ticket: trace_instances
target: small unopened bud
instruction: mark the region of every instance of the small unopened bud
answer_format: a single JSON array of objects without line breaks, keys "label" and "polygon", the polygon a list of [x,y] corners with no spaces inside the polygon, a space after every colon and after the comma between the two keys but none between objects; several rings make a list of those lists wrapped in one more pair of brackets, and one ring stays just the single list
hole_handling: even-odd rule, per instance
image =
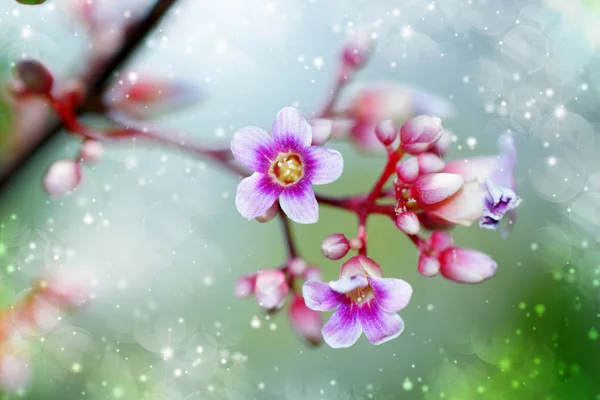
[{"label": "small unopened bud", "polygon": [[420,255],[418,263],[418,269],[419,273],[425,276],[430,277],[435,275],[439,272],[440,268],[440,263],[437,258],[427,255]]},{"label": "small unopened bud", "polygon": [[99,161],[104,151],[102,143],[94,140],[86,140],[82,145],[80,151],[80,156],[81,160],[87,163],[94,163]]},{"label": "small unopened bud", "polygon": [[81,180],[81,168],[79,163],[71,160],[59,160],[52,164],[47,171],[43,179],[43,186],[45,191],[50,195],[55,196],[59,196],[68,192],[76,188]]},{"label": "small unopened bud", "polygon": [[431,152],[436,154],[441,157],[443,157],[449,148],[452,142],[452,136],[448,131],[443,131],[439,139],[435,142],[434,146],[430,150]]},{"label": "small unopened bud", "polygon": [[268,222],[276,217],[279,211],[279,205],[277,201],[272,205],[272,206],[267,209],[263,215],[256,217],[256,220],[261,223],[265,223]]},{"label": "small unopened bud", "polygon": [[295,276],[301,276],[305,271],[307,267],[307,264],[305,260],[299,257],[295,257],[288,262],[287,267],[287,271],[291,274]]},{"label": "small unopened bud", "polygon": [[410,211],[406,211],[401,213],[397,215],[395,222],[396,226],[403,232],[409,235],[416,235],[419,231],[420,227],[420,223],[418,217],[414,212]]},{"label": "small unopened bud", "polygon": [[372,40],[367,36],[366,35],[355,38],[345,45],[342,54],[343,61],[346,66],[355,69],[359,69],[366,63],[370,55],[372,44]]},{"label": "small unopened bud", "polygon": [[452,247],[442,252],[439,258],[441,266],[440,269],[441,274],[448,279],[458,282],[465,283],[478,283],[489,278],[495,274],[497,267],[496,262],[487,255],[476,250]]},{"label": "small unopened bud", "polygon": [[255,296],[260,306],[268,310],[278,308],[282,306],[287,296],[289,289],[285,274],[280,270],[263,270],[258,272],[255,283]]},{"label": "small unopened bud", "polygon": [[318,119],[314,119],[309,122],[312,128],[312,146],[320,146],[326,143],[330,138],[332,134],[333,128],[333,122],[329,119],[320,118]]},{"label": "small unopened bud", "polygon": [[401,145],[403,150],[411,154],[419,154],[426,151],[432,147],[442,134],[443,130],[440,119],[436,117],[428,115],[421,115],[410,119],[403,124],[400,131]]},{"label": "small unopened bud", "polygon": [[321,281],[322,279],[321,269],[315,266],[308,266],[303,275],[304,280],[307,281]]},{"label": "small unopened bud", "polygon": [[422,175],[418,177],[411,189],[411,196],[420,203],[426,205],[438,203],[448,198],[453,195],[461,189],[464,183],[462,176],[457,174],[441,173],[435,173],[437,174]]},{"label": "small unopened bud", "polygon": [[357,237],[354,237],[349,240],[350,248],[355,251],[356,251],[360,250],[363,246],[363,240]]},{"label": "small unopened bud", "polygon": [[250,297],[254,292],[255,283],[256,279],[256,275],[252,275],[248,275],[240,277],[237,281],[235,287],[235,296],[239,298]]},{"label": "small unopened bud", "polygon": [[396,167],[396,172],[400,180],[404,183],[413,183],[418,177],[420,172],[418,159],[415,157],[411,157],[398,163]]},{"label": "small unopened bud", "polygon": [[429,250],[434,251],[440,252],[444,251],[453,245],[454,240],[450,234],[446,232],[439,231],[435,231],[428,240],[428,244]]},{"label": "small unopened bud", "polygon": [[432,153],[426,152],[428,153],[422,153],[417,156],[419,167],[419,174],[428,174],[440,172],[445,168],[445,162],[437,155]]},{"label": "small unopened bud", "polygon": [[378,139],[386,146],[391,145],[396,139],[398,135],[398,130],[395,123],[390,120],[385,120],[377,125],[375,129],[375,133]]},{"label": "small unopened bud", "polygon": [[289,308],[288,315],[293,329],[297,332],[299,336],[306,340],[313,345],[318,345],[322,339],[321,329],[322,331],[323,322],[321,313],[308,308],[305,303],[304,298],[297,295]]},{"label": "small unopened bud", "polygon": [[16,72],[18,77],[23,83],[25,89],[30,92],[40,94],[46,94],[50,92],[52,88],[54,79],[51,73],[40,62],[33,60],[26,60],[18,63],[16,67]]},{"label": "small unopened bud", "polygon": [[346,235],[339,233],[328,235],[322,242],[321,248],[323,255],[328,258],[332,260],[338,260],[342,258],[347,254],[350,249],[350,245],[348,239],[344,236]]}]

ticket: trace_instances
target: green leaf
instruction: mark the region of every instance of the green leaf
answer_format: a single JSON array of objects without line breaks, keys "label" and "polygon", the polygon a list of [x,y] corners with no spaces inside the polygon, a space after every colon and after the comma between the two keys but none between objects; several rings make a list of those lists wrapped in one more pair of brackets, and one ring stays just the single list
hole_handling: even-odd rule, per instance
[{"label": "green leaf", "polygon": [[38,5],[42,4],[47,0],[17,0],[18,3],[28,5]]}]

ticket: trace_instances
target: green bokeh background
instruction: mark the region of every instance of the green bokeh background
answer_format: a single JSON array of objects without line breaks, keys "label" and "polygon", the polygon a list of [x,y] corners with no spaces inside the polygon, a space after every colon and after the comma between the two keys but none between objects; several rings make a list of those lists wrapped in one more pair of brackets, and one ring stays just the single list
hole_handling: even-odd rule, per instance
[{"label": "green bokeh background", "polygon": [[[598,98],[594,84],[597,52],[570,82],[546,83],[544,71],[510,81],[514,71],[507,67],[501,96],[516,107],[507,115],[486,113],[476,85],[463,86],[473,61],[486,57],[503,66],[494,49],[496,38],[468,31],[456,36],[434,24],[413,25],[414,30],[428,35],[445,55],[422,53],[403,43],[397,31],[411,20],[408,6],[401,23],[388,19],[394,4],[355,2],[330,4],[293,2],[284,5],[290,17],[283,40],[266,29],[239,40],[232,34],[225,59],[212,50],[217,40],[203,29],[215,21],[225,25],[228,5],[209,7],[187,2],[183,11],[198,18],[171,16],[152,40],[165,36],[182,45],[145,48],[131,65],[134,70],[147,68],[202,84],[208,92],[205,103],[160,120],[164,126],[227,145],[229,135],[244,124],[268,127],[275,112],[284,105],[296,105],[307,115],[319,106],[335,69],[336,50],[345,37],[331,29],[331,24],[385,16],[383,43],[366,70],[359,75],[359,81],[394,80],[421,86],[453,103],[457,117],[443,123],[459,137],[448,158],[495,153],[495,138],[509,126],[515,131],[518,148],[517,186],[524,200],[515,229],[507,240],[476,227],[455,229],[456,243],[489,253],[500,265],[494,278],[479,285],[460,285],[437,277],[428,279],[417,274],[415,248],[386,220],[374,216],[369,222],[369,250],[387,275],[408,280],[415,290],[410,304],[401,314],[407,326],[400,338],[380,346],[371,346],[364,337],[350,349],[311,348],[298,339],[288,325],[285,313],[266,317],[253,301],[233,298],[233,284],[239,275],[280,265],[286,256],[276,221],[266,224],[244,221],[232,203],[237,181],[206,162],[160,145],[144,146],[135,143],[108,147],[102,162],[84,169],[84,182],[71,197],[48,198],[41,189],[40,179],[51,161],[76,155],[79,141],[62,132],[11,179],[0,200],[0,300],[8,308],[38,275],[64,268],[92,267],[97,275],[96,298],[75,315],[62,315],[60,326],[38,337],[26,337],[33,349],[33,383],[26,391],[5,397],[39,399],[351,399],[592,399],[600,397],[598,299],[600,282],[596,214],[589,215],[591,229],[583,232],[570,222],[569,212],[575,200],[598,189],[591,178],[596,166],[585,151],[596,151],[597,140],[586,150],[571,135],[544,148],[537,126],[523,121],[519,91],[530,86],[533,94],[552,86],[562,99],[539,105],[539,114],[551,117],[557,104],[582,116],[597,138]],[[85,37],[69,38],[60,14],[51,17],[30,16],[34,32],[61,44],[52,49],[27,42],[27,47],[63,77],[82,66],[73,61],[82,50]],[[320,241],[330,232],[354,233],[356,220],[343,212],[322,207],[319,224],[293,227],[302,256],[323,268],[325,279],[335,278],[340,263],[325,260],[319,252]],[[563,193],[555,174],[536,175],[539,162],[572,147],[580,152],[586,183],[565,200],[549,201],[546,186],[535,185],[541,179]],[[341,180],[320,189],[327,194],[360,193],[370,187],[384,162],[382,158],[360,154],[348,144],[332,144],[344,154],[346,167]],[[186,23],[189,35],[199,30],[210,37],[193,42],[194,56],[185,56],[185,38],[176,35]],[[539,28],[542,12],[560,18],[560,13],[520,10],[524,22]],[[571,90],[583,82],[593,87],[587,94]],[[258,11],[254,20],[281,27]],[[313,57],[324,57],[324,68],[312,68]],[[471,136],[479,140],[473,151],[464,142]],[[45,11],[20,9],[23,16]],[[586,39],[576,36],[567,38],[577,44]],[[4,53],[7,64],[17,53]],[[231,63],[246,67],[242,74]]]}]

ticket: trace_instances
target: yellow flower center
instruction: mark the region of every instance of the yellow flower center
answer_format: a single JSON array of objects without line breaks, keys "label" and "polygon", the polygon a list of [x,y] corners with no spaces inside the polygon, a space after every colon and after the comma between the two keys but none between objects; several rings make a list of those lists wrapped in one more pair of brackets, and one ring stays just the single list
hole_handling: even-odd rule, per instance
[{"label": "yellow flower center", "polygon": [[352,299],[354,303],[360,305],[365,303],[372,299],[374,295],[373,291],[370,285],[362,288],[358,288],[346,294],[346,295]]},{"label": "yellow flower center", "polygon": [[270,169],[270,173],[283,187],[296,182],[303,177],[303,165],[300,157],[298,154],[290,153],[280,153],[273,162]]}]

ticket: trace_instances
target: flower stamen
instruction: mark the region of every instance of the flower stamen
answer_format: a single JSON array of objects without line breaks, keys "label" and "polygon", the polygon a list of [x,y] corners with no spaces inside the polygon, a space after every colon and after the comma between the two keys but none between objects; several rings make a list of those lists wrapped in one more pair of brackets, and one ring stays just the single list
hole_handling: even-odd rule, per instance
[{"label": "flower stamen", "polygon": [[303,177],[304,173],[302,161],[299,155],[294,153],[280,153],[272,164],[269,172],[282,186],[286,186],[295,183]]}]

